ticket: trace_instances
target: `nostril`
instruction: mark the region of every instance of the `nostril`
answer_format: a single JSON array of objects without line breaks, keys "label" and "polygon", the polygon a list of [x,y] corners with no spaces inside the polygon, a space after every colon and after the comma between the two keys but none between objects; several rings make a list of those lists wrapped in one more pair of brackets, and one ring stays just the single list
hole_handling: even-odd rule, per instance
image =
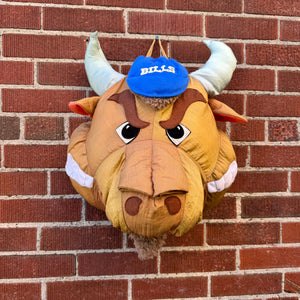
[{"label": "nostril", "polygon": [[165,201],[164,201],[170,215],[174,215],[178,213],[180,211],[181,207],[181,202],[179,198],[175,196],[170,196],[165,199]]},{"label": "nostril", "polygon": [[142,202],[142,201],[139,197],[133,196],[128,198],[125,203],[125,210],[129,215],[134,216],[138,214],[140,205]]}]

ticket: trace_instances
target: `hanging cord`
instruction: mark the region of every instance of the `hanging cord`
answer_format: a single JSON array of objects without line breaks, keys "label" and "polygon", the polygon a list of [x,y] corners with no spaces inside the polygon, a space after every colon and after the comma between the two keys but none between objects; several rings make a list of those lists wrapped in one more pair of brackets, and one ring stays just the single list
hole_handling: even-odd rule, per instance
[{"label": "hanging cord", "polygon": [[156,41],[158,40],[158,41],[160,48],[160,55],[161,53],[164,57],[168,58],[165,52],[160,40],[158,36],[156,36],[156,37],[153,41],[146,55],[146,57],[151,57],[152,55],[153,49]]}]

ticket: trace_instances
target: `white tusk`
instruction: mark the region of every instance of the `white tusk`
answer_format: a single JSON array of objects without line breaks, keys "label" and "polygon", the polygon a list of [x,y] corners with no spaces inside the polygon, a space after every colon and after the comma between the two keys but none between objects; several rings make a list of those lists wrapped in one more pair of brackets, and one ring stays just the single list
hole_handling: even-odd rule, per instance
[{"label": "white tusk", "polygon": [[100,96],[102,96],[106,90],[126,76],[115,71],[110,65],[106,59],[104,54],[100,46],[97,35],[97,32],[95,32],[90,35],[90,40],[88,44],[85,56],[85,67],[88,79],[91,86],[96,93]]},{"label": "white tusk", "polygon": [[223,191],[225,189],[230,187],[234,180],[237,174],[237,169],[238,169],[236,160],[235,162],[234,160],[229,167],[229,168],[222,178],[218,180],[210,182],[208,182],[207,186],[209,194],[210,193],[214,193]]},{"label": "white tusk", "polygon": [[236,66],[237,61],[230,47],[222,42],[218,41],[203,41],[207,45],[211,52],[211,56],[204,66],[198,70],[189,74],[199,81],[203,85],[207,92],[210,97],[220,94],[227,85],[231,79]]},{"label": "white tusk", "polygon": [[91,188],[93,185],[93,177],[92,177],[84,172],[77,163],[74,159],[70,153],[68,153],[67,158],[66,166],[65,167],[67,175],[74,180],[80,185],[84,187]]}]

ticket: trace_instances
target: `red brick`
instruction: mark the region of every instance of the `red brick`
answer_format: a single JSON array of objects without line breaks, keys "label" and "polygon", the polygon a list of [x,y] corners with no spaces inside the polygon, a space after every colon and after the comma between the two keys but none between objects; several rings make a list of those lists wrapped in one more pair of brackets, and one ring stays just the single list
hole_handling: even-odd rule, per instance
[{"label": "red brick", "polygon": [[277,121],[269,121],[269,140],[272,141],[299,141],[298,123],[296,120],[288,121],[284,120],[281,120]]},{"label": "red brick", "polygon": [[59,281],[47,283],[47,300],[65,300],[69,299],[76,300],[83,300],[110,299],[127,300],[128,296],[128,284],[127,280],[88,280],[84,281],[67,281],[59,282]]},{"label": "red brick", "polygon": [[69,120],[69,136],[71,136],[71,135],[76,128],[83,123],[87,122],[91,122],[91,118],[89,117],[81,117],[81,116],[76,118],[72,117]]},{"label": "red brick", "polygon": [[19,118],[15,117],[8,117],[2,116],[4,117],[0,117],[0,140],[10,140],[19,139],[20,133],[20,122]]},{"label": "red brick", "polygon": [[277,15],[296,16],[300,16],[300,5],[299,1],[295,0],[267,0],[263,1],[257,0],[249,0],[245,1],[245,12],[247,13],[258,14]]},{"label": "red brick", "polygon": [[207,243],[210,245],[236,245],[259,244],[266,244],[279,243],[280,237],[280,227],[279,223],[265,223],[267,224],[259,223],[238,224],[234,223],[230,224],[225,224],[207,224]]},{"label": "red brick", "polygon": [[298,66],[300,63],[300,46],[284,45],[273,45],[251,44],[246,46],[246,51],[247,63],[253,65],[265,65],[286,66]]},{"label": "red brick", "polygon": [[102,10],[80,9],[74,9],[62,7],[63,8],[45,7],[43,13],[44,11],[44,29],[48,30],[71,31],[85,31],[90,32],[95,31],[95,27],[100,32],[124,32],[124,25],[123,12],[120,10]]},{"label": "red brick", "polygon": [[236,155],[237,161],[238,166],[241,167],[245,167],[248,159],[248,146],[234,146],[234,150]]},{"label": "red brick", "polygon": [[251,157],[251,161],[250,165],[256,167],[300,167],[300,152],[298,146],[250,146]]},{"label": "red brick", "polygon": [[33,63],[29,62],[13,61],[0,61],[0,84],[24,84],[28,85],[33,84]]},{"label": "red brick", "polygon": [[281,21],[280,26],[280,39],[286,41],[300,41],[300,22],[290,21]]},{"label": "red brick", "polygon": [[[0,251],[25,251],[36,250],[36,229],[34,228],[1,228],[0,231]],[[25,243],[23,242],[26,241]]]},{"label": "red brick", "polygon": [[122,247],[122,233],[114,228],[110,226],[93,226],[91,227],[73,227],[51,228],[43,228],[41,236],[41,249],[46,251],[53,250],[71,250],[94,249],[114,249]]},{"label": "red brick", "polygon": [[44,117],[26,117],[25,120],[25,139],[32,140],[64,140],[64,118]]},{"label": "red brick", "polygon": [[243,192],[247,193],[262,192],[273,192],[286,191],[288,186],[287,181],[287,172],[263,172],[265,171],[259,172],[255,171],[247,172],[240,171],[237,176],[233,184],[230,189],[230,192],[237,192],[241,193]]},{"label": "red brick", "polygon": [[229,94],[222,94],[215,97],[218,100],[224,103],[236,111],[237,113],[242,114],[244,113],[244,95],[240,94],[233,94],[227,93]]},{"label": "red brick", "polygon": [[47,193],[47,174],[43,172],[2,172],[0,175],[0,195],[12,196],[13,195],[35,195],[37,194],[42,195]]},{"label": "red brick", "polygon": [[255,269],[278,268],[300,267],[300,248],[293,248],[283,247],[281,248],[266,248],[244,249],[240,249],[240,258],[241,262],[240,267],[242,269]]},{"label": "red brick", "polygon": [[275,73],[273,70],[253,69],[236,69],[233,74],[232,78],[226,89],[231,90],[244,90],[265,91],[271,91],[275,90]]},{"label": "red brick", "polygon": [[226,1],[217,1],[213,2],[208,0],[202,1],[201,0],[191,1],[169,0],[168,1],[168,9],[182,10],[201,11],[220,12],[224,13],[225,12],[232,12],[241,13],[242,11],[242,1],[240,0]]},{"label": "red brick", "polygon": [[92,206],[87,202],[85,202],[86,209],[85,212],[85,219],[88,221],[99,221],[108,220],[104,211],[102,211]]},{"label": "red brick", "polygon": [[298,83],[299,83],[300,79],[300,72],[294,71],[278,71],[278,89],[279,91],[292,92],[298,92],[300,91],[300,87]]},{"label": "red brick", "polygon": [[300,173],[299,171],[297,172],[292,172],[291,175],[291,191],[294,192],[300,192]]},{"label": "red brick", "polygon": [[145,8],[160,9],[164,9],[165,7],[165,1],[163,0],[149,0],[145,1],[133,0],[129,0],[125,1],[121,0],[87,0],[86,3],[88,5],[93,5],[102,6],[100,5],[107,6],[123,7],[138,8]]},{"label": "red brick", "polygon": [[57,4],[75,4],[73,5],[80,4],[78,5],[83,4],[83,1],[81,0],[7,0],[13,2],[18,2],[41,3],[47,3],[52,4],[50,3]]},{"label": "red brick", "polygon": [[78,271],[80,276],[98,276],[102,275],[133,274],[142,274],[157,273],[157,263],[156,259],[142,261],[138,259],[137,253],[133,252],[129,252],[125,253],[124,252],[120,253],[100,253],[78,254]]},{"label": "red brick", "polygon": [[278,117],[295,117],[300,116],[300,96],[291,96],[287,95],[287,96],[282,95],[278,96],[268,95],[248,95],[247,98],[247,116],[260,116],[267,117],[271,116]]},{"label": "red brick", "polygon": [[235,250],[210,250],[208,251],[181,251],[161,252],[161,273],[178,273],[201,272],[226,271],[235,270]]},{"label": "red brick", "polygon": [[236,218],[236,200],[235,198],[231,198],[225,197],[217,206],[212,209],[208,210],[204,210],[203,219],[232,219]]},{"label": "red brick", "polygon": [[204,230],[203,225],[197,224],[199,225],[194,226],[191,230],[186,233],[181,237],[176,237],[173,235],[168,235],[165,246],[168,247],[174,247],[195,246],[202,246],[204,241]]},{"label": "red brick", "polygon": [[137,12],[129,12],[129,27],[128,31],[131,33],[148,33],[159,34],[182,35],[189,35],[202,36],[203,32],[202,25],[202,16],[200,15],[181,14],[159,13]]},{"label": "red brick", "polygon": [[269,294],[277,294],[281,293],[281,286],[282,274],[252,274],[250,275],[233,275],[213,276],[211,284],[212,286],[212,296],[225,296],[246,295]]},{"label": "red brick", "polygon": [[[170,41],[171,51],[171,57],[177,60],[182,63],[194,62],[197,63],[205,63],[209,58],[210,52],[207,46],[202,42],[180,41]],[[231,43],[226,44],[232,49],[237,59],[238,63],[242,63],[244,59],[243,48],[243,44]]]},{"label": "red brick", "polygon": [[0,222],[5,223],[42,222],[73,222],[81,220],[81,199],[26,199],[22,200],[16,199],[10,200],[0,200],[0,209],[1,213],[0,218]]},{"label": "red brick", "polygon": [[159,299],[182,298],[202,297],[207,296],[207,278],[203,277],[186,277],[184,278],[171,278],[149,279],[140,279],[132,281],[132,296],[133,300]]},{"label": "red brick", "polygon": [[285,217],[300,217],[300,197],[251,197],[247,198],[247,197],[242,199],[242,205],[241,209],[243,218],[264,218]]},{"label": "red brick", "polygon": [[0,5],[0,20],[1,18],[0,28],[12,28],[39,29],[41,25],[40,24],[40,16],[41,12],[39,7],[25,6],[20,6]]},{"label": "red brick", "polygon": [[80,59],[84,57],[86,40],[86,37],[55,36],[32,35],[6,34],[3,37],[3,55],[9,57],[23,57],[46,58],[65,58]]},{"label": "red brick", "polygon": [[50,167],[59,168],[65,166],[66,160],[67,146],[63,145],[5,145],[4,148],[4,163],[5,167],[16,168],[52,168]]},{"label": "red brick", "polygon": [[285,243],[299,243],[300,241],[300,223],[283,223],[282,226],[282,242]]},{"label": "red brick", "polygon": [[300,223],[286,223],[282,225],[282,242],[285,243],[299,243],[300,239]]},{"label": "red brick", "polygon": [[67,104],[71,101],[78,100],[85,97],[85,91],[79,90],[57,90],[19,89],[2,89],[2,110],[6,112],[71,112]]},{"label": "red brick", "polygon": [[[288,292],[297,293],[299,293],[300,289],[299,290],[300,282],[300,273],[296,273],[298,272],[294,273],[286,273],[285,276],[285,285],[284,290]],[[299,300],[299,298],[294,299],[297,300]]]},{"label": "red brick", "polygon": [[1,268],[0,271],[0,278],[29,278],[48,277],[52,277],[71,276],[75,275],[75,256],[71,255],[38,255],[32,256],[27,255],[21,256],[1,256],[0,259]]},{"label": "red brick", "polygon": [[[146,55],[147,52],[153,41],[152,39],[142,39],[136,40],[138,39],[120,38],[99,38],[100,43],[103,51],[105,55],[108,60],[129,61],[134,61],[138,56],[142,55]],[[160,56],[160,49],[158,43],[154,45],[153,53],[152,57],[156,57]],[[162,40],[161,43],[167,54],[167,41]]]},{"label": "red brick", "polygon": [[70,194],[77,194],[71,183],[69,178],[65,172],[55,171],[56,172],[51,172],[51,193],[52,195],[56,195],[63,194],[61,195]]},{"label": "red brick", "polygon": [[278,21],[275,19],[251,18],[241,17],[228,17],[206,16],[206,33],[207,37],[223,38],[246,39],[273,40],[277,39],[278,35]]},{"label": "red brick", "polygon": [[265,135],[264,131],[265,127],[265,122],[262,120],[249,120],[248,123],[244,124],[231,124],[231,140],[240,141],[264,141],[265,139]]},{"label": "red brick", "polygon": [[30,300],[28,299],[35,300],[41,300],[41,284],[39,283],[10,283],[6,284],[0,284],[0,290],[1,300]]},{"label": "red brick", "polygon": [[83,86],[88,87],[89,83],[86,75],[84,65],[77,63],[39,63],[38,66],[39,72],[38,83],[46,85],[79,86]]}]

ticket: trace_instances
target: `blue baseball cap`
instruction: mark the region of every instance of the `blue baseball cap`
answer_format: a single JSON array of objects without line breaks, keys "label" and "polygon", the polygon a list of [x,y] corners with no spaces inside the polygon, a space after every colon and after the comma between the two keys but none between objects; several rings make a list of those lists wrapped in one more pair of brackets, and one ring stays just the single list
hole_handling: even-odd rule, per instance
[{"label": "blue baseball cap", "polygon": [[141,56],[139,56],[133,63],[126,80],[129,87],[134,93],[148,97],[172,97],[183,93],[187,88],[189,81],[188,72],[185,67],[173,59],[169,59],[163,56],[156,58]]}]

